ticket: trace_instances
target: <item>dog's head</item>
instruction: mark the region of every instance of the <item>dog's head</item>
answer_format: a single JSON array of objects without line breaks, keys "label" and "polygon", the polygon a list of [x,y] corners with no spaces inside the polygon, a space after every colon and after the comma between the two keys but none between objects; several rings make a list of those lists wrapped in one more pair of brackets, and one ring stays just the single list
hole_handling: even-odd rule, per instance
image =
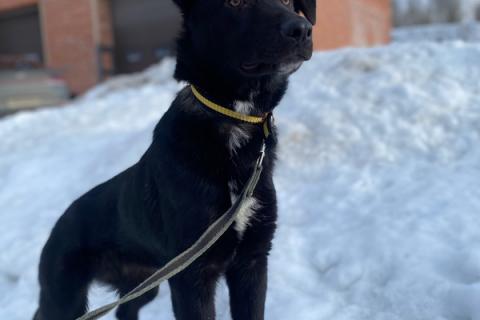
[{"label": "dog's head", "polygon": [[[224,76],[248,79],[282,74],[287,75],[297,70],[303,61],[310,59],[312,52],[312,26],[315,22],[316,12],[315,0],[173,0],[181,9],[184,19],[184,32],[180,40],[179,59],[187,59],[196,64],[198,68]],[[188,46],[188,57],[181,57],[185,50],[184,46]]]}]

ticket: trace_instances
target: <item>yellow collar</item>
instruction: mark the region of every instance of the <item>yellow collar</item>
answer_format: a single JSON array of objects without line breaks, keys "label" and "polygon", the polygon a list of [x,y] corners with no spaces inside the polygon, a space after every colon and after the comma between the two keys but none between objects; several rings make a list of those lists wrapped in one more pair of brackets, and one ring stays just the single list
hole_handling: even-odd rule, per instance
[{"label": "yellow collar", "polygon": [[264,117],[246,115],[232,110],[219,105],[211,101],[207,98],[202,95],[192,84],[191,89],[196,98],[203,104],[209,108],[221,114],[234,119],[249,123],[256,124],[263,124],[265,121],[267,115],[263,116]]},{"label": "yellow collar", "polygon": [[273,121],[274,121],[272,113],[265,114],[263,117],[247,115],[237,112],[219,105],[213,102],[207,98],[202,95],[192,84],[191,89],[194,95],[202,104],[211,109],[223,115],[234,119],[253,124],[263,124],[263,131],[265,138],[269,138],[272,132]]}]

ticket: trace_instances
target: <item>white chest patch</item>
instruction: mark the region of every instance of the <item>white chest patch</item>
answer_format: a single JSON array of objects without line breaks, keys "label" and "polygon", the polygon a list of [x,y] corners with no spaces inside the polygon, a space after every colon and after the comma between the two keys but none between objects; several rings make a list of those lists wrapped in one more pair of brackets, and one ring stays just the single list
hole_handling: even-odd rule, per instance
[{"label": "white chest patch", "polygon": [[242,113],[247,114],[253,110],[254,106],[252,102],[248,101],[235,101],[234,106],[235,111]]},{"label": "white chest patch", "polygon": [[[250,134],[244,128],[240,127],[233,127],[231,130],[229,139],[228,140],[228,145],[231,155],[236,154],[236,151],[246,143],[247,143],[250,138]],[[234,106],[235,111],[245,114],[249,114],[253,110],[254,106],[253,103],[246,101],[235,101]]]},{"label": "white chest patch", "polygon": [[247,131],[240,127],[233,127],[231,130],[230,135],[228,141],[228,147],[230,151],[230,154],[236,154],[237,149],[238,149],[248,142],[249,138],[250,140],[250,135]]},{"label": "white chest patch", "polygon": [[[261,207],[256,198],[251,198],[247,199],[240,209],[238,216],[235,221],[234,229],[238,232],[241,237],[250,224],[251,220],[254,219],[254,215],[256,211]],[[233,192],[232,189],[231,184],[229,184],[232,203],[236,201],[238,195]]]},{"label": "white chest patch", "polygon": [[[252,219],[254,219],[255,212],[261,207],[256,198],[249,198],[241,207],[235,222],[234,228],[239,234],[241,238],[248,227]],[[231,129],[228,145],[231,155],[236,154],[237,150],[248,142],[251,137],[249,132],[240,126],[236,126]],[[247,101],[236,101],[234,104],[235,111],[245,114],[249,114],[254,108],[254,103]],[[238,197],[238,189],[234,183],[229,183],[230,194],[232,203],[235,202]]]}]

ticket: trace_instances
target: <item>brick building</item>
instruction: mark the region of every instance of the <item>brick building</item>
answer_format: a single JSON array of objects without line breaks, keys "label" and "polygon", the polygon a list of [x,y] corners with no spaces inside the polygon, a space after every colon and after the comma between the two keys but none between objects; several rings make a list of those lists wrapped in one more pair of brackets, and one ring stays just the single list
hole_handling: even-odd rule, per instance
[{"label": "brick building", "polygon": [[[159,0],[0,0],[0,57],[26,57],[34,63],[59,71],[65,77],[74,93],[81,93],[100,81],[111,73],[126,73],[140,70],[168,55],[172,54],[175,36],[179,29],[180,19],[179,13],[171,1]],[[318,0],[318,21],[315,34],[315,49],[331,49],[349,45],[362,46],[384,43],[389,40],[390,26],[390,0]]]},{"label": "brick building", "polygon": [[333,49],[346,46],[369,46],[383,44],[389,42],[392,22],[391,19],[391,9],[390,0],[317,0],[317,22],[314,33],[315,41],[315,48],[318,50],[324,50]]}]

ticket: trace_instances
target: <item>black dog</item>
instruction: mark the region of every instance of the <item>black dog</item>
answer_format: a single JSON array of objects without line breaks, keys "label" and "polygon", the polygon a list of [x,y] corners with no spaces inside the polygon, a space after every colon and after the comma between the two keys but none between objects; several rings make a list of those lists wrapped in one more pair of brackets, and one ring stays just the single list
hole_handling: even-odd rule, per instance
[{"label": "black dog", "polygon": [[[210,224],[229,208],[251,174],[264,137],[261,125],[247,123],[229,118],[206,107],[192,94],[192,88],[188,86],[182,90],[155,129],[153,142],[138,163],[117,176],[90,191],[74,202],[57,223],[42,253],[39,278],[41,286],[40,305],[34,320],[74,320],[86,311],[89,285],[95,280],[111,285],[123,295],[194,243]],[[216,103],[241,113],[262,116],[272,111],[282,98],[287,86],[287,77],[312,55],[312,25],[315,19],[315,0],[175,0],[184,16],[184,29],[178,43],[178,58],[175,77],[195,86],[201,94]],[[272,179],[276,140],[268,139],[264,169],[249,209],[244,211],[233,227],[204,255],[186,270],[169,281],[175,315],[178,320],[211,320],[215,318],[214,296],[217,279],[225,275],[229,289],[233,320],[263,320],[267,282],[267,260],[276,224],[276,195]],[[122,320],[137,320],[139,309],[153,299],[158,292],[154,291],[118,308],[117,317]]]}]

